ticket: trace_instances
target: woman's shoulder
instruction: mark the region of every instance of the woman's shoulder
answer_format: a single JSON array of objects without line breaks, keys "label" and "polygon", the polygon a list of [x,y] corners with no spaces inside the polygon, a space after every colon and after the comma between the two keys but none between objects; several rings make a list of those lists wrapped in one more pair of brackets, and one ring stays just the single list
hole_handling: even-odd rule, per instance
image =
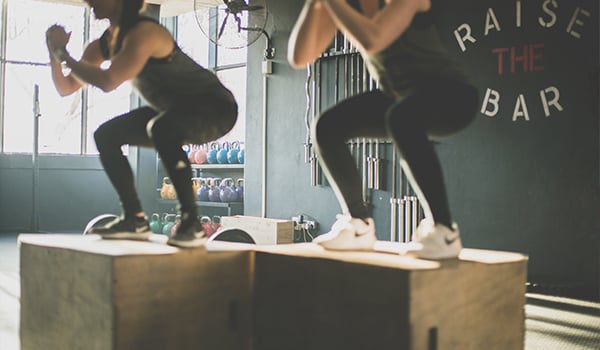
[{"label": "woman's shoulder", "polygon": [[135,33],[134,35],[139,38],[140,37],[145,37],[143,36],[156,38],[158,36],[170,40],[172,39],[172,36],[168,29],[161,24],[156,20],[152,18],[146,17],[141,17],[131,28],[127,33]]},{"label": "woman's shoulder", "polygon": [[155,29],[161,29],[166,30],[166,28],[157,20],[153,18],[145,16],[140,16],[135,22],[135,24],[131,27],[134,28]]}]

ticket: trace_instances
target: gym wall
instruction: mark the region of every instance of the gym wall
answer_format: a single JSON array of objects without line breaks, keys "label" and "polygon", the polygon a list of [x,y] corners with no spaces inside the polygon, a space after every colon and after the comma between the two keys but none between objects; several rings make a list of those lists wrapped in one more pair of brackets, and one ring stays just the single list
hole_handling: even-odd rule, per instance
[{"label": "gym wall", "polygon": [[[598,27],[598,2],[591,0],[569,2],[531,1],[492,1],[463,0],[450,2],[439,1],[444,14],[438,19],[443,39],[452,55],[464,64],[480,92],[480,111],[469,129],[436,145],[443,166],[454,218],[460,223],[466,247],[515,251],[529,254],[529,280],[532,284],[598,298],[599,282],[599,222]],[[246,191],[245,214],[260,216],[262,212],[262,161],[263,93],[266,93],[267,136],[266,149],[266,217],[287,219],[299,214],[308,214],[316,219],[322,232],[327,230],[340,210],[330,187],[326,185],[314,187],[310,185],[310,168],[304,161],[306,91],[306,69],[294,70],[287,63],[287,39],[304,1],[269,1],[269,9],[274,25],[272,36],[277,51],[273,64],[273,74],[267,76],[264,92],[262,68],[264,45],[259,40],[249,49]],[[390,148],[384,152],[384,190],[370,193],[379,239],[390,239]]]}]

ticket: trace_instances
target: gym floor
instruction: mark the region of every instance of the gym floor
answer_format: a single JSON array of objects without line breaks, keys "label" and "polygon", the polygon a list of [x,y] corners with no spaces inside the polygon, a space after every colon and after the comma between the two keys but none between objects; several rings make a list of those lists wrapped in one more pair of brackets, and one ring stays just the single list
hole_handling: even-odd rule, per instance
[{"label": "gym floor", "polygon": [[[600,349],[600,303],[541,294],[535,294],[529,293],[527,297],[526,311],[526,333],[525,350],[547,350],[562,349],[593,350]],[[0,350],[19,350],[19,297],[20,293],[19,272],[19,252],[17,244],[17,234],[0,234]]]}]

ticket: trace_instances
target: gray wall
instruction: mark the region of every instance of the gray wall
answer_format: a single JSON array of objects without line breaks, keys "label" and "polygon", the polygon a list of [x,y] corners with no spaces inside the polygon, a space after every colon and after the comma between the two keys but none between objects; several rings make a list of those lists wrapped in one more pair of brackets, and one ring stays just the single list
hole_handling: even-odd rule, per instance
[{"label": "gray wall", "polygon": [[[33,180],[34,169],[31,155],[1,154],[0,159],[0,232],[82,232],[86,224],[96,216],[106,213],[118,214],[121,212],[118,198],[103,169],[97,156],[60,156],[42,155],[39,159],[39,184],[35,188]],[[136,174],[136,181],[142,203],[149,212],[153,211],[156,204],[156,165],[156,154],[149,150],[142,150],[132,147],[129,159]],[[35,196],[37,200],[35,207],[33,200]],[[33,219],[37,216],[37,226]]]},{"label": "gray wall", "polygon": [[[500,92],[499,112],[493,117],[480,114],[472,126],[462,133],[446,140],[437,147],[443,164],[454,217],[461,225],[465,246],[522,252],[530,256],[529,278],[531,282],[559,288],[566,287],[597,296],[599,275],[598,212],[599,157],[598,126],[598,3],[591,0],[563,4],[555,11],[557,22],[552,28],[538,26],[538,16],[548,21],[551,17],[542,10],[542,1],[523,2],[521,27],[516,27],[515,8],[499,0],[482,3],[475,0],[452,1],[452,6],[442,1],[445,13],[439,20],[443,37],[451,53],[466,66],[480,90],[482,106],[487,87]],[[304,122],[306,70],[292,70],[286,60],[287,39],[304,0],[268,2],[274,24],[271,32],[277,51],[272,75],[267,77],[267,105],[266,217],[287,219],[302,213],[315,217],[324,232],[331,225],[339,207],[329,186],[310,187],[309,166],[304,163],[305,126]],[[245,214],[261,216],[261,160],[263,89],[261,68],[264,46],[259,41],[250,48],[249,57],[246,188]],[[497,57],[491,52],[495,48],[517,48],[542,43],[542,57],[534,61],[535,67],[544,66],[540,72],[522,72],[517,65],[515,73],[499,73]],[[383,166],[387,173],[385,191],[373,192],[372,199],[379,239],[389,239],[389,149]],[[560,90],[563,112],[550,107],[551,116],[545,116],[538,91],[554,85]],[[452,31],[465,23],[470,24],[477,42],[462,52]],[[571,18],[581,8],[590,12],[590,17],[577,17],[586,23],[572,28],[582,36],[578,40],[567,32]],[[524,96],[529,111],[529,122],[523,117],[511,120],[519,94]],[[492,8],[501,29],[492,28],[486,37],[483,33],[487,10]]]}]

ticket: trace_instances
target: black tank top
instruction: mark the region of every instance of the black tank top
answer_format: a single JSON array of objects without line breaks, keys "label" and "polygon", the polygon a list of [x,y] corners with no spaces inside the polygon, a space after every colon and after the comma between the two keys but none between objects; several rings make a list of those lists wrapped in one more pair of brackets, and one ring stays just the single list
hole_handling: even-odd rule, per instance
[{"label": "black tank top", "polygon": [[[413,19],[410,25],[403,34],[385,49],[375,54],[362,54],[370,72],[379,83],[379,87],[385,92],[397,98],[402,98],[410,94],[420,87],[429,84],[434,80],[446,79],[468,82],[468,79],[461,68],[448,54],[439,37],[436,25],[437,8],[436,4],[437,0],[432,0],[431,9],[426,12],[417,14]],[[350,4],[360,12],[359,0],[349,0]],[[385,0],[379,0],[380,9],[385,6]]]},{"label": "black tank top", "polygon": [[[208,95],[233,101],[233,95],[221,82],[215,74],[200,65],[180,49],[178,45],[174,42],[174,50],[164,58],[150,58],[140,73],[132,81],[132,85],[150,106],[159,111],[163,111],[181,105],[196,101],[198,97]],[[110,34],[107,28],[100,39],[100,47],[105,59],[110,59],[110,53],[108,39]],[[160,25],[156,20],[148,17],[140,17],[138,23],[142,21],[152,21]]]}]

